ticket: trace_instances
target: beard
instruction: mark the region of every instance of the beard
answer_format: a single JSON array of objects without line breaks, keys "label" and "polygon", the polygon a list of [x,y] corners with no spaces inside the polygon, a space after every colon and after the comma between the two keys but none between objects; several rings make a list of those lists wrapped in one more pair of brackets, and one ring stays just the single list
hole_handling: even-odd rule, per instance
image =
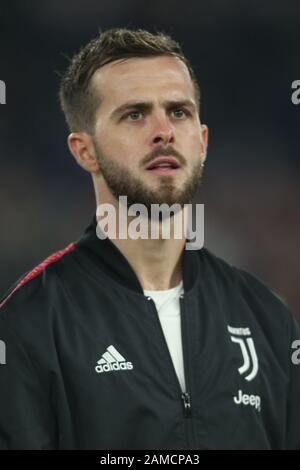
[{"label": "beard", "polygon": [[[128,207],[134,204],[143,204],[147,208],[149,215],[153,204],[166,204],[170,206],[177,203],[182,209],[186,205],[192,202],[201,184],[203,169],[200,158],[193,166],[191,173],[181,188],[177,187],[174,182],[174,177],[169,175],[163,175],[158,177],[160,182],[159,187],[153,190],[139,178],[135,176],[131,173],[129,168],[113,160],[103,152],[97,142],[93,140],[94,147],[97,161],[100,165],[102,176],[115,199],[118,201],[120,196],[127,196],[127,205]],[[183,162],[183,156],[179,160]]]}]

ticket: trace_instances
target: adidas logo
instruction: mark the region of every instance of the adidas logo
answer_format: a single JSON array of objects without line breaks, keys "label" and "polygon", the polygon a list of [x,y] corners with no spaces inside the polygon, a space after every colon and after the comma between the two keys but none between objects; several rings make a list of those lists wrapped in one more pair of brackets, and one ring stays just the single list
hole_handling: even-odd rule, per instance
[{"label": "adidas logo", "polygon": [[98,364],[95,368],[96,372],[99,373],[115,371],[122,370],[130,370],[134,368],[131,362],[127,362],[125,358],[113,347],[115,346],[110,345],[97,363]]}]

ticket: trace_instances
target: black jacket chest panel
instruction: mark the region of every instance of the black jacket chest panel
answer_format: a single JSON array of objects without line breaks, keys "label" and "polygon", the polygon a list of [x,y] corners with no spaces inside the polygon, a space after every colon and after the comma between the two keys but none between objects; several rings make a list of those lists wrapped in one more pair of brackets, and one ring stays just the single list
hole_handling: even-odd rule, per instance
[{"label": "black jacket chest panel", "polygon": [[[112,419],[120,431],[120,440],[115,433],[109,433],[103,442],[103,448],[113,446],[125,448],[129,441],[139,443],[140,429],[131,423],[143,422],[143,429],[149,429],[149,445],[153,445],[153,429],[159,429],[163,434],[157,433],[157,445],[186,447],[185,424],[180,388],[154,305],[141,294],[131,292],[114,282],[107,287],[105,275],[95,279],[82,277],[82,290],[77,289],[65,279],[61,292],[59,310],[65,312],[55,319],[58,323],[54,329],[57,348],[57,378],[64,377],[63,385],[66,401],[73,406],[72,414],[79,416],[86,415],[86,428],[92,430],[87,435],[87,444],[96,431],[95,423],[108,422]],[[278,444],[283,437],[275,431],[267,436],[266,429],[269,422],[285,420],[284,396],[281,384],[286,382],[282,369],[275,359],[268,342],[257,325],[253,313],[238,291],[228,298],[219,286],[208,283],[199,283],[191,294],[187,294],[181,302],[182,339],[186,382],[192,405],[192,441],[195,448],[232,448],[233,439],[237,448],[268,448]],[[241,375],[238,370],[243,364],[244,358],[240,344],[232,341],[233,336],[246,343],[245,338],[229,334],[228,325],[237,328],[249,328],[258,361],[258,370],[252,381],[245,380],[253,368],[253,360],[249,352],[249,370]],[[97,363],[112,345],[133,368],[96,372]],[[147,441],[144,434],[141,444],[141,449]],[[168,435],[172,435],[172,442],[168,441]],[[77,314],[74,322],[74,308]],[[93,414],[89,417],[89,408]]]}]

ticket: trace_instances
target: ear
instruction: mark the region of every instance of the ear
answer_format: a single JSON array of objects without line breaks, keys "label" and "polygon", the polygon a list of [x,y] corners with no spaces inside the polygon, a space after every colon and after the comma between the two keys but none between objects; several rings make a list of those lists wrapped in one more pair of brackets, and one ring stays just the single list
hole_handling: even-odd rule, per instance
[{"label": "ear", "polygon": [[208,137],[209,131],[208,133],[208,128],[206,125],[202,125],[201,123],[201,134],[202,152],[202,164],[206,160],[208,143]]},{"label": "ear", "polygon": [[78,164],[85,170],[91,173],[95,173],[99,172],[100,167],[97,161],[92,140],[90,135],[84,132],[74,132],[69,135],[67,140],[69,149]]}]

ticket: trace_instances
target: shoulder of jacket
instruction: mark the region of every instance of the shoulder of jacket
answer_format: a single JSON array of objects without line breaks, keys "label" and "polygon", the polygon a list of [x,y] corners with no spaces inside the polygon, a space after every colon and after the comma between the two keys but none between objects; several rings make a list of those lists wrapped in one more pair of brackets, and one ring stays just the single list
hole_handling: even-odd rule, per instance
[{"label": "shoulder of jacket", "polygon": [[45,307],[50,304],[53,291],[57,289],[58,279],[57,270],[61,264],[75,248],[75,244],[71,243],[64,248],[50,255],[32,269],[21,276],[9,289],[0,300],[0,319],[6,316],[10,312],[15,314],[17,311],[24,312],[27,310]]},{"label": "shoulder of jacket", "polygon": [[199,250],[199,254],[202,259],[204,263],[207,274],[213,276],[214,279],[218,278],[225,283],[230,283],[235,281],[238,269],[227,261],[223,259],[216,255],[206,248],[202,248],[204,249]]},{"label": "shoulder of jacket", "polygon": [[257,276],[245,270],[232,265],[228,262],[213,254],[209,250],[205,249],[204,255],[209,269],[211,269],[214,273],[214,279],[218,278],[226,288],[237,290],[243,297],[248,304],[264,307],[268,309],[272,314],[276,310],[281,318],[290,319],[293,315],[290,310],[287,301],[282,297],[271,287]]}]

